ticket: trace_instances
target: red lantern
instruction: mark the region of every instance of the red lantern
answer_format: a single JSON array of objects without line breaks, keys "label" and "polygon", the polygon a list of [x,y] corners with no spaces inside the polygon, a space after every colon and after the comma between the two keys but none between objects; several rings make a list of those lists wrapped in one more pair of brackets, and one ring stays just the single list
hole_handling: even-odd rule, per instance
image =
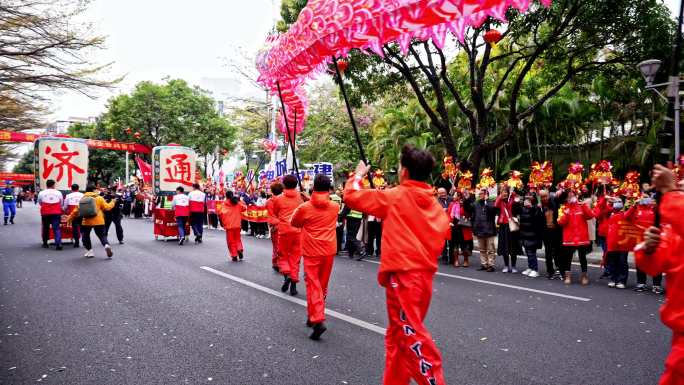
[{"label": "red lantern", "polygon": [[337,67],[338,67],[341,74],[345,74],[344,73],[348,67],[348,62],[344,60],[340,59],[338,60],[337,61]]},{"label": "red lantern", "polygon": [[138,139],[141,137],[141,133],[139,132],[135,132],[134,135],[135,138]]},{"label": "red lantern", "polygon": [[489,44],[493,45],[499,42],[502,38],[502,33],[495,29],[490,29],[485,32],[484,36],[484,40]]},{"label": "red lantern", "polygon": [[129,127],[128,126],[125,130],[126,134],[130,134],[132,131],[133,130]]}]

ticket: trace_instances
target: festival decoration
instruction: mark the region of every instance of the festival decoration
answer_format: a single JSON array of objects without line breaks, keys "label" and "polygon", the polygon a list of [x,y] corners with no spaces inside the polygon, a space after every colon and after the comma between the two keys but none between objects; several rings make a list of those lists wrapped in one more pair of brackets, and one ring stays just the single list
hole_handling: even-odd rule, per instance
[{"label": "festival decoration", "polygon": [[47,189],[46,183],[50,178],[56,182],[55,189],[62,191],[70,191],[72,183],[75,183],[81,186],[87,185],[88,167],[88,145],[86,140],[73,138],[43,137],[36,140],[34,145],[35,165],[34,164],[36,186],[41,190]]},{"label": "festival decoration", "polygon": [[176,145],[154,147],[152,151],[153,187],[155,195],[173,195],[177,187],[181,186],[187,189],[196,181],[197,176],[196,163],[197,157],[195,151],[190,148]]},{"label": "festival decoration", "polygon": [[473,175],[471,171],[468,170],[464,172],[459,172],[460,178],[457,185],[457,189],[462,192],[465,191],[470,191],[472,188],[472,183]]},{"label": "festival decoration", "polygon": [[344,73],[348,67],[348,63],[346,60],[338,59],[336,63],[341,73],[344,74]]},{"label": "festival decoration", "polygon": [[449,156],[445,156],[443,160],[443,169],[442,178],[453,181],[457,175],[459,170],[457,165],[455,165],[453,161],[453,157]]},{"label": "festival decoration", "polygon": [[140,132],[136,132],[135,131],[134,136],[136,139],[140,139],[141,138],[141,134]]},{"label": "festival decoration", "polygon": [[570,165],[568,169],[568,174],[565,180],[560,183],[559,187],[563,189],[572,190],[577,192],[581,190],[584,180],[582,174],[584,170],[584,166],[579,162],[575,162]]},{"label": "festival decoration", "polygon": [[375,188],[380,188],[385,186],[384,172],[382,170],[378,169],[373,172],[373,174],[372,181]]},{"label": "festival decoration", "polygon": [[236,171],[234,177],[232,185],[234,191],[237,192],[242,192],[246,190],[247,185],[246,181],[246,177],[244,175],[241,171]]},{"label": "festival decoration", "polygon": [[502,38],[502,33],[495,29],[490,29],[485,32],[485,33],[483,37],[485,41],[486,42],[492,46],[499,42]]},{"label": "festival decoration", "polygon": [[522,189],[524,185],[522,179],[522,173],[516,170],[511,170],[509,179],[505,182],[506,186],[507,186],[512,189]]},{"label": "festival decoration", "polygon": [[130,127],[128,127],[124,130],[126,134],[131,134],[132,130]]},{"label": "festival decoration", "polygon": [[497,185],[493,177],[493,172],[494,171],[489,168],[485,168],[482,172],[481,174],[480,181],[477,186],[478,190],[484,188],[489,189]]},{"label": "festival decoration", "polygon": [[[282,110],[278,119],[280,131],[286,133],[288,137],[300,131],[306,122],[307,100],[302,86],[306,79],[324,71],[331,61],[334,65],[359,147],[362,160],[366,161],[341,77],[339,57],[345,57],[351,49],[370,50],[383,57],[383,44],[397,41],[402,54],[406,54],[413,39],[424,41],[431,40],[439,49],[444,46],[447,32],[451,31],[463,42],[466,27],[479,27],[489,16],[504,22],[507,10],[511,7],[526,12],[532,0],[431,0],[371,1],[310,0],[301,11],[296,22],[290,26],[289,31],[276,37],[270,36],[266,42],[266,47],[257,54],[256,66],[260,74],[258,82],[280,97]],[[549,6],[552,0],[540,0],[543,5]]]},{"label": "festival decoration", "polygon": [[605,160],[601,160],[600,162],[591,165],[591,170],[589,176],[588,181],[594,185],[606,185],[611,183],[613,178],[612,169],[613,167],[610,161]]},{"label": "festival decoration", "polygon": [[277,148],[277,146],[278,146],[276,142],[269,139],[264,139],[260,142],[263,148],[266,152],[270,154],[274,152]]},{"label": "festival decoration", "polygon": [[532,162],[529,180],[528,185],[531,189],[539,189],[544,187],[549,188],[553,183],[553,164],[549,161],[545,161],[541,163],[537,161]]},{"label": "festival decoration", "polygon": [[638,199],[641,195],[641,190],[639,182],[640,177],[640,173],[636,171],[630,171],[625,175],[625,179],[621,185],[618,191],[619,194],[624,196],[629,199]]}]

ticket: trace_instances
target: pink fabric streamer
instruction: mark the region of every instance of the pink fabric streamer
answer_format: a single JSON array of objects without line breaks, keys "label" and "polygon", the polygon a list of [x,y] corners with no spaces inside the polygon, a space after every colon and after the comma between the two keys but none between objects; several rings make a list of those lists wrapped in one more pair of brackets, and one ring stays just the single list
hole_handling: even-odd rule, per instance
[{"label": "pink fabric streamer", "polygon": [[[413,38],[423,41],[432,40],[437,47],[443,47],[446,39],[446,34],[450,32],[463,42],[466,27],[478,27],[489,17],[506,22],[505,12],[511,7],[525,13],[533,0],[310,0],[288,32],[267,40],[267,46],[258,54],[256,66],[260,73],[259,82],[269,88],[277,96],[277,84],[280,83],[290,129],[297,133],[301,132],[305,124],[308,105],[306,94],[302,87],[306,80],[324,71],[333,57],[346,57],[350,49],[370,50],[381,56],[385,55],[382,50],[384,44],[397,41],[403,54],[407,53]],[[287,133],[283,117],[279,116],[278,121],[280,132]],[[539,0],[541,4],[547,7],[551,5],[551,0]],[[296,128],[294,118],[295,110],[297,117]]]}]

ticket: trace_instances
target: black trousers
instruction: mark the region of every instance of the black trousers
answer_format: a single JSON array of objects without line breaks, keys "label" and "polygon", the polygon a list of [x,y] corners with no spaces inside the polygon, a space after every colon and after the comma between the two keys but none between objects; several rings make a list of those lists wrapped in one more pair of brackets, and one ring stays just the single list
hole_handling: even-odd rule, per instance
[{"label": "black trousers", "polygon": [[563,253],[564,257],[563,259],[563,263],[560,268],[560,272],[564,277],[566,270],[567,272],[571,271],[571,265],[572,261],[575,251],[577,251],[581,266],[581,270],[584,274],[588,271],[587,254],[587,246],[563,246]]},{"label": "black trousers", "polygon": [[614,251],[607,253],[607,257],[609,269],[611,276],[611,281],[617,283],[621,283],[626,284],[628,277],[629,270],[628,261],[628,252]]},{"label": "black trousers", "polygon": [[209,224],[212,228],[216,229],[218,226],[218,215],[215,213],[209,213],[208,218]]},{"label": "black trousers", "polygon": [[377,221],[368,221],[368,242],[366,246],[366,253],[369,255],[373,255],[375,251],[375,256],[380,256],[381,252],[382,223]]},{"label": "black trousers", "polygon": [[105,225],[90,226],[82,225],[82,239],[83,245],[86,250],[92,250],[92,245],[90,237],[91,230],[93,230],[95,234],[98,238],[103,246],[109,245],[105,231]]},{"label": "black trousers", "polygon": [[121,224],[122,217],[120,215],[116,215],[112,216],[106,215],[105,218],[105,234],[108,235],[110,227],[112,223],[115,225],[115,230],[118,242],[123,242],[124,236],[123,228]]},{"label": "black trousers", "polygon": [[338,255],[339,253],[342,249],[343,240],[344,236],[344,226],[341,225],[336,227],[336,232],[337,250]]},{"label": "black trousers", "polygon": [[[636,271],[637,281],[638,284],[646,284],[647,278],[647,277],[646,273],[642,271],[637,267]],[[662,286],[662,281],[663,277],[662,273],[652,277],[653,285],[654,286]]]},{"label": "black trousers", "polygon": [[79,245],[79,241],[81,236],[82,218],[77,218],[72,221],[72,235],[75,247]]},{"label": "black trousers", "polygon": [[562,254],[561,250],[562,240],[562,229],[558,227],[556,228],[547,228],[543,235],[543,240],[546,264],[546,270],[547,274],[552,274],[556,269],[560,270],[562,265]]},{"label": "black trousers", "polygon": [[190,215],[190,224],[195,237],[200,237],[203,235],[204,213],[202,212],[191,212]]},{"label": "black trousers", "polygon": [[361,253],[363,249],[363,243],[357,239],[357,235],[360,228],[362,222],[362,218],[349,218],[349,216],[346,220],[347,232],[345,241],[348,253],[350,258],[357,253]]}]

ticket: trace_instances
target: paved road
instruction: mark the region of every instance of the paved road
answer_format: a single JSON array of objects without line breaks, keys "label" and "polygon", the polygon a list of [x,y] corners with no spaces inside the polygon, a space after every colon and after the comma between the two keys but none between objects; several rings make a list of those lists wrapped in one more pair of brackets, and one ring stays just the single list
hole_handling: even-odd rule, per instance
[{"label": "paved road", "polygon": [[[114,260],[106,260],[98,246],[95,259],[82,258],[83,250],[67,247],[61,252],[39,248],[38,211],[28,203],[18,216],[17,225],[0,228],[0,384],[270,384],[381,384],[384,354],[382,330],[386,325],[383,291],[376,284],[377,263],[336,258],[328,304],[336,315],[328,320],[328,331],[320,342],[309,341],[304,306],[277,292],[282,280],[270,268],[270,241],[245,238],[246,260],[241,263],[227,262],[223,231],[209,231],[203,244],[182,246],[153,240],[150,220],[125,220],[126,245],[114,245]],[[447,381],[451,384],[602,385],[655,384],[669,348],[670,332],[660,324],[657,310],[663,298],[652,294],[606,288],[594,269],[590,287],[565,286],[558,281],[443,267],[435,280],[433,301],[427,323],[443,353]],[[304,300],[303,286],[298,299]]]}]

